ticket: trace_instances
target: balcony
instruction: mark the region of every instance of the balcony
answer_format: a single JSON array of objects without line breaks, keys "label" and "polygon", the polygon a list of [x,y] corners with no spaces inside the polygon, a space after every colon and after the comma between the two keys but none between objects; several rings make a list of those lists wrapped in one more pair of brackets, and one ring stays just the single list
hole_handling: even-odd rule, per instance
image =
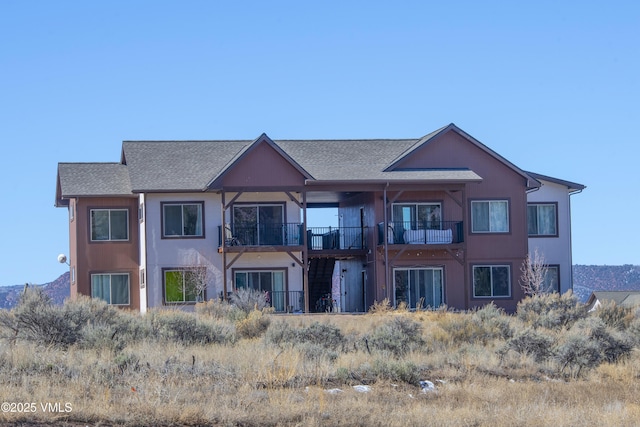
[{"label": "balcony", "polygon": [[219,247],[222,247],[223,239],[226,247],[238,246],[263,247],[286,246],[299,246],[303,245],[303,226],[299,223],[282,223],[280,224],[272,224],[245,226],[234,226],[230,225],[218,227],[218,231]]},{"label": "balcony", "polygon": [[[218,227],[218,245],[222,248],[223,238],[225,246],[229,248],[240,247],[290,247],[303,245],[303,225],[298,223],[264,225],[248,227],[242,227],[229,225]],[[366,249],[367,227],[313,227],[306,230],[308,250],[319,251],[360,251]]]},{"label": "balcony", "polygon": [[361,250],[366,249],[366,243],[367,227],[312,227],[307,230],[307,245],[309,250]]},{"label": "balcony", "polygon": [[[388,235],[388,239],[387,243],[391,245],[413,244],[428,245],[445,245],[462,243],[464,241],[463,226],[463,221],[427,221],[422,223],[414,222],[389,222],[387,231]],[[384,244],[384,223],[378,223],[378,245]]]}]

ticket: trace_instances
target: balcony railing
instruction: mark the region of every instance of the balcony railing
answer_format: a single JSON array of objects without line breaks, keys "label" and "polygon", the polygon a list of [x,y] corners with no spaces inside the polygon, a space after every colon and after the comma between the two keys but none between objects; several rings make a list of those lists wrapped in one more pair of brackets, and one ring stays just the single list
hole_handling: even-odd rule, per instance
[{"label": "balcony railing", "polygon": [[[388,244],[448,244],[461,243],[464,241],[463,226],[463,221],[428,221],[424,222],[389,222],[387,225],[387,239]],[[384,244],[384,223],[378,223],[378,244]]]},{"label": "balcony railing", "polygon": [[275,312],[282,313],[300,313],[304,312],[304,291],[273,291],[269,293],[270,305],[274,308]]},{"label": "balcony railing", "polygon": [[224,239],[225,246],[298,246],[303,244],[303,229],[302,224],[296,223],[283,223],[279,224],[270,224],[246,226],[241,226],[229,225],[224,227],[220,225],[218,229],[220,247]]},{"label": "balcony railing", "polygon": [[[303,225],[298,223],[290,223],[286,224],[280,224],[253,226],[234,226],[230,225],[218,227],[218,243],[221,247],[224,238],[225,246],[296,246],[303,245]],[[307,245],[309,250],[355,250],[366,249],[367,227],[312,227],[307,230]]]},{"label": "balcony railing", "polygon": [[309,250],[353,250],[366,249],[366,243],[367,227],[312,227],[307,230],[307,245]]}]

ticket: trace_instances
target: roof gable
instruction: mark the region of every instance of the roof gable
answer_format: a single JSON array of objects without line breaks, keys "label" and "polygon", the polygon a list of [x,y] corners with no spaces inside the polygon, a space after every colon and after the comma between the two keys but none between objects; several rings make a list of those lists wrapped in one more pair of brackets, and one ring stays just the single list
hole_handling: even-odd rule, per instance
[{"label": "roof gable", "polygon": [[[423,137],[390,163],[384,171],[392,171],[415,170],[434,168],[442,168],[461,169],[470,167],[469,160],[476,157],[478,153],[484,153],[488,158],[493,159],[523,178],[526,183],[527,188],[536,188],[541,185],[536,179],[488,147],[459,128],[452,123]],[[462,144],[453,145],[452,141],[467,143],[469,150]],[[459,138],[445,138],[452,134]],[[446,143],[452,146],[442,146]]]},{"label": "roof gable", "polygon": [[305,180],[314,178],[305,169],[280,147],[271,140],[267,135],[263,134],[230,161],[211,181],[208,185],[208,189],[218,189],[224,187],[280,187],[303,186]]}]

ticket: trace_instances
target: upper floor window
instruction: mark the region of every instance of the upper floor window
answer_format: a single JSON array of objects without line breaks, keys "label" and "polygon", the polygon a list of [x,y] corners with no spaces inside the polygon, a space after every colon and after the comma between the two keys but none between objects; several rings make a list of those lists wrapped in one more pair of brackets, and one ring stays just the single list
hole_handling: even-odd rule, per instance
[{"label": "upper floor window", "polygon": [[529,236],[557,236],[557,204],[553,203],[530,203],[527,208],[528,210],[528,232]]},{"label": "upper floor window", "polygon": [[393,205],[392,210],[393,223],[400,225],[405,229],[413,230],[430,229],[441,229],[441,203],[398,203]]},{"label": "upper floor window", "polygon": [[91,274],[91,296],[94,298],[101,298],[109,304],[118,305],[130,305],[129,275],[125,273],[113,273],[109,274]]},{"label": "upper floor window", "polygon": [[492,200],[490,201],[471,201],[472,225],[472,232],[477,233],[504,233],[509,232],[508,200]]},{"label": "upper floor window", "polygon": [[129,239],[128,232],[128,209],[91,209],[90,213],[91,231],[91,241],[125,241]]},{"label": "upper floor window", "polygon": [[474,297],[509,297],[511,288],[510,270],[510,266],[506,265],[480,265],[478,266],[473,266],[473,287]]},{"label": "upper floor window", "polygon": [[191,202],[187,203],[162,203],[163,221],[163,237],[203,237],[204,222],[203,213],[203,202]]}]

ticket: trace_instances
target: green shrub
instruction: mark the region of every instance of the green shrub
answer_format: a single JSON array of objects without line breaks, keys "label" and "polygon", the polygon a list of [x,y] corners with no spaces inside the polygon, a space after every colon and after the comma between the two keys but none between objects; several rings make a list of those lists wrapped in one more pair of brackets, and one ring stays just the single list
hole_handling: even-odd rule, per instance
[{"label": "green shrub", "polygon": [[586,307],[578,301],[576,297],[570,292],[561,295],[557,293],[547,294],[540,294],[528,297],[519,302],[517,308],[517,318],[534,328],[543,327],[548,329],[557,330],[571,327],[576,321],[585,317],[588,315]]},{"label": "green shrub", "polygon": [[422,337],[422,328],[421,324],[405,316],[394,316],[392,320],[384,323],[380,326],[367,338],[370,346],[379,350],[389,352],[395,356],[400,357],[417,348],[424,344]]}]

